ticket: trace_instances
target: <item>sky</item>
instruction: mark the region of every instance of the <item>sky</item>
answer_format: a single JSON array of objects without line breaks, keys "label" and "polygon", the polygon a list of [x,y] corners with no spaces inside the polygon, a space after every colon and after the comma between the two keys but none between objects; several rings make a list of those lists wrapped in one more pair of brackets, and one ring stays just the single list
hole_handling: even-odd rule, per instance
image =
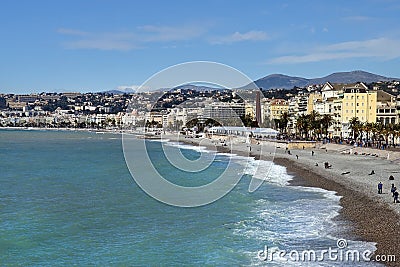
[{"label": "sky", "polygon": [[339,71],[363,70],[390,77],[400,78],[400,2],[387,0],[321,1],[317,0],[269,1],[207,1],[171,1],[69,0],[47,1],[1,0],[0,5],[0,93],[63,92],[91,92],[139,86],[155,73],[176,64],[193,61],[210,61],[226,64],[241,71],[253,80],[276,73],[309,78],[321,77]]}]

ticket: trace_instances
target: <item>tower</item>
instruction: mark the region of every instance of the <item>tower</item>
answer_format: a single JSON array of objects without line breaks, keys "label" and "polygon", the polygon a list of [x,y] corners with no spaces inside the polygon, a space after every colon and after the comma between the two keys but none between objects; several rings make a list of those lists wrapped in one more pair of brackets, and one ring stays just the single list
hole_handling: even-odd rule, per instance
[{"label": "tower", "polygon": [[261,123],[262,123],[261,108],[261,100],[260,91],[259,89],[256,93],[256,120],[259,127],[260,127]]}]

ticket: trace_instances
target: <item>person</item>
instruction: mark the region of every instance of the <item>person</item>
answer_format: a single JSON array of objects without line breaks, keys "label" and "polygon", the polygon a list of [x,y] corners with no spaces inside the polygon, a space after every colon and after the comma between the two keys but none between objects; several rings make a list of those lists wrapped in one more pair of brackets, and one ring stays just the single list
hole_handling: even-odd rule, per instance
[{"label": "person", "polygon": [[314,151],[311,152],[312,156],[314,156]]},{"label": "person", "polygon": [[378,185],[378,194],[382,194],[383,185],[381,181]]},{"label": "person", "polygon": [[318,163],[315,163],[315,166],[318,166]]},{"label": "person", "polygon": [[300,158],[299,157],[296,153],[296,159]]},{"label": "person", "polygon": [[393,175],[390,175],[389,180],[394,180],[394,179]]},{"label": "person", "polygon": [[394,203],[399,203],[398,196],[399,198],[399,193],[396,191],[394,194]]},{"label": "person", "polygon": [[304,151],[305,147],[304,144],[302,148]]},{"label": "person", "polygon": [[397,190],[397,189],[394,184],[392,184],[391,191],[393,198],[394,196],[394,195]]},{"label": "person", "polygon": [[369,175],[371,175],[375,174],[374,170],[373,169]]}]

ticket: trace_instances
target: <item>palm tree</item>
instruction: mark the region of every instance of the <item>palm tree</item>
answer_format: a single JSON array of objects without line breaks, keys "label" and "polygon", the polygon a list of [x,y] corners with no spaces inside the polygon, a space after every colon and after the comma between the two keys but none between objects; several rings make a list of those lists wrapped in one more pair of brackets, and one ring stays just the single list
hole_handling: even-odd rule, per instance
[{"label": "palm tree", "polygon": [[317,130],[321,128],[320,119],[320,115],[317,111],[313,110],[308,116],[309,124],[309,130],[311,130],[314,137],[316,130]]},{"label": "palm tree", "polygon": [[329,114],[324,114],[320,120],[321,127],[325,134],[325,137],[329,136],[328,135],[328,129],[333,123],[333,117]]},{"label": "palm tree", "polygon": [[281,116],[279,120],[279,127],[283,132],[284,133],[286,134],[287,132],[287,127],[289,120],[290,117],[289,116],[288,112],[284,112]]},{"label": "palm tree", "polygon": [[362,124],[359,120],[358,117],[354,117],[349,120],[350,125],[349,127],[352,131],[353,139],[356,140],[358,136],[358,134],[361,128]]},{"label": "palm tree", "polygon": [[370,140],[369,139],[370,135],[369,135],[373,128],[373,123],[366,122],[363,126],[363,131],[367,132],[366,133],[367,144]]},{"label": "palm tree", "polygon": [[308,137],[309,121],[309,116],[307,115],[301,114],[297,119],[296,124],[296,128],[299,132],[301,137],[303,137],[307,138]]}]

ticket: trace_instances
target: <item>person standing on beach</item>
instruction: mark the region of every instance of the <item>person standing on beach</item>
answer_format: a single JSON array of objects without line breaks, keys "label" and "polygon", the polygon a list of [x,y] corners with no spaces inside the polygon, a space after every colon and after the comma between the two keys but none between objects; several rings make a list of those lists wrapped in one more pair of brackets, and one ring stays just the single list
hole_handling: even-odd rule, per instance
[{"label": "person standing on beach", "polygon": [[382,194],[383,184],[380,182],[378,185],[378,194]]},{"label": "person standing on beach", "polygon": [[311,152],[312,156],[314,156],[314,151]]},{"label": "person standing on beach", "polygon": [[298,157],[300,156],[296,155],[296,159],[300,158]]}]

